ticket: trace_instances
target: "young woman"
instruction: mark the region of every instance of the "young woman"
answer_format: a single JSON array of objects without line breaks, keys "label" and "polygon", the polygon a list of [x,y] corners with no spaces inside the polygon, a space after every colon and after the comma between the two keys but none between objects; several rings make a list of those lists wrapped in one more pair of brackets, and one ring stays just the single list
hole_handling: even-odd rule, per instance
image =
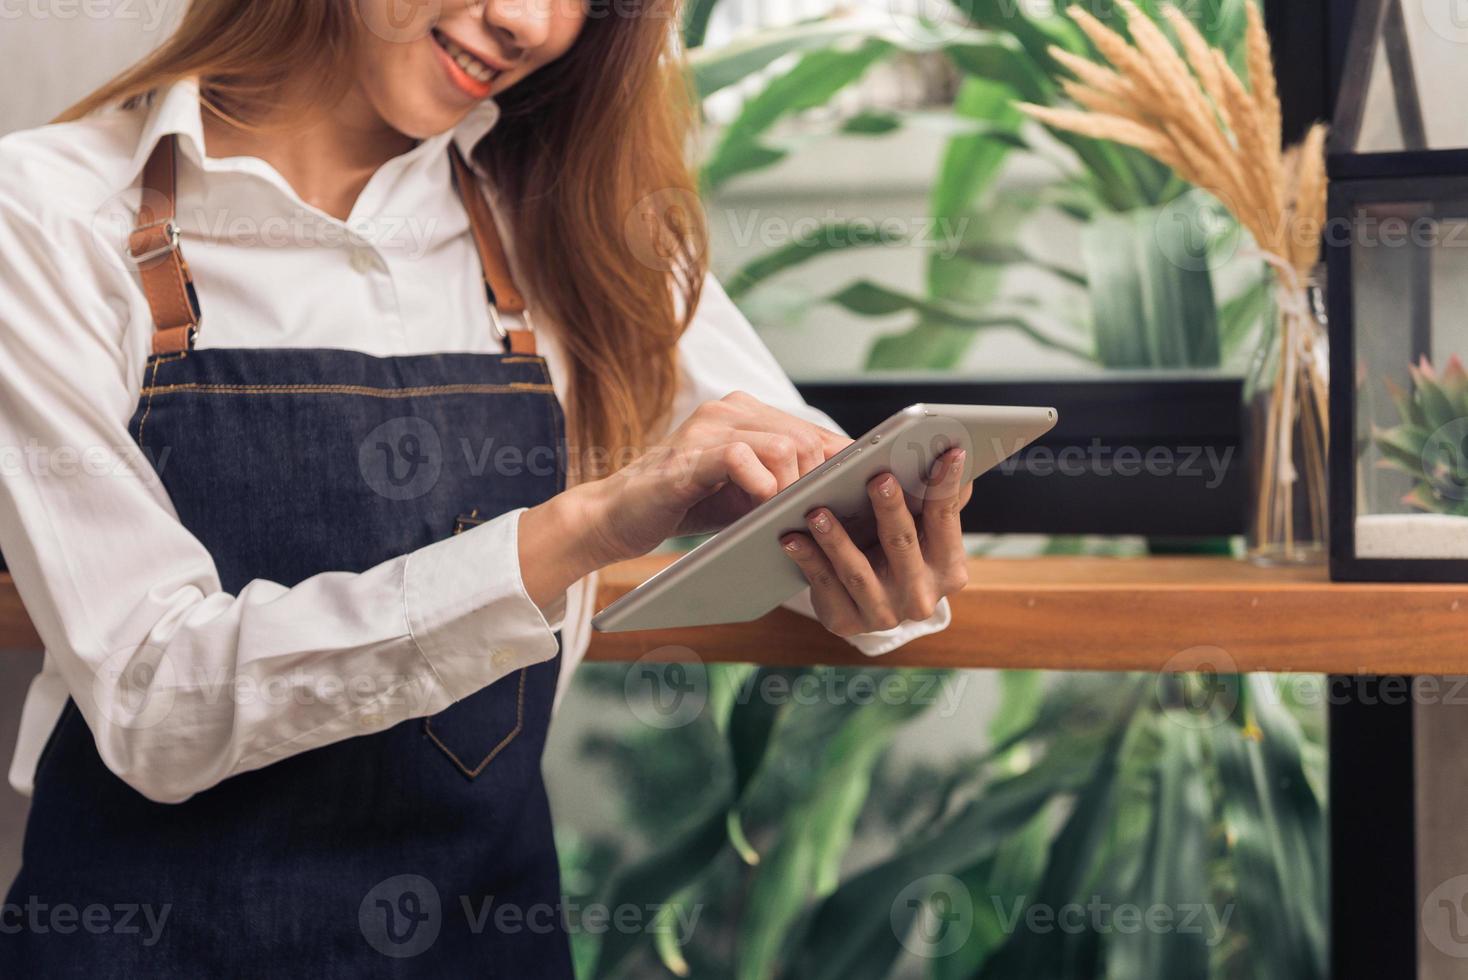
[{"label": "young woman", "polygon": [[[557,687],[584,650],[597,568],[650,550],[670,535],[723,525],[850,442],[796,392],[705,268],[703,230],[672,202],[697,200],[684,155],[687,116],[669,6],[550,0],[363,5],[354,0],[194,0],[176,34],[153,55],[48,126],[0,140],[0,441],[10,458],[0,477],[0,545],[48,653],[26,703],[11,781],[33,797],[22,870],[0,915],[0,976],[571,976],[540,757]],[[786,545],[812,586],[796,605],[873,655],[948,624],[947,595],[964,584],[956,459],[935,468],[938,500],[914,521],[886,476],[871,481],[884,543],[863,554],[824,509]]]}]

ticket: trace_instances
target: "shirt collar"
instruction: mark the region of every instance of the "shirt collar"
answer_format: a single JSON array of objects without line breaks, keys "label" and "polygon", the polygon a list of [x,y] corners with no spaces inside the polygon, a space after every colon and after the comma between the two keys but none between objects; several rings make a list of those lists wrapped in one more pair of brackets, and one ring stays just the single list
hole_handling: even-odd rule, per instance
[{"label": "shirt collar", "polygon": [[[162,89],[155,95],[131,164],[131,171],[134,177],[141,172],[148,157],[161,139],[168,135],[177,135],[183,148],[195,161],[206,161],[198,78],[188,77],[174,82]],[[472,151],[477,144],[498,122],[500,115],[499,105],[492,99],[485,99],[476,105],[466,117],[452,129],[424,140],[409,153],[426,153],[446,150],[449,140],[453,140],[476,173],[483,176],[474,160]]]}]

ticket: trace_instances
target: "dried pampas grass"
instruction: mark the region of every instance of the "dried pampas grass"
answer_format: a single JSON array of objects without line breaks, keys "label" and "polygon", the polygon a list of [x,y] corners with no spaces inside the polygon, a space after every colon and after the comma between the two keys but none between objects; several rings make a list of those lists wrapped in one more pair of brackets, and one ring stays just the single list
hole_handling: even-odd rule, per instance
[{"label": "dried pampas grass", "polygon": [[[1061,85],[1078,110],[1022,105],[1027,114],[1056,129],[1131,146],[1163,163],[1188,182],[1213,194],[1253,236],[1279,283],[1279,326],[1273,374],[1250,413],[1259,419],[1256,450],[1260,455],[1251,528],[1250,554],[1262,559],[1291,561],[1317,554],[1326,523],[1327,371],[1324,332],[1310,314],[1305,287],[1320,259],[1320,243],[1326,217],[1325,126],[1315,124],[1300,145],[1282,152],[1282,117],[1269,39],[1256,5],[1248,2],[1245,53],[1247,84],[1179,9],[1168,7],[1162,13],[1181,50],[1130,0],[1120,0],[1131,42],[1079,7],[1067,11],[1112,67],[1102,66],[1055,47],[1050,52],[1074,77]],[[1309,518],[1295,525],[1296,500],[1304,500]]]},{"label": "dried pampas grass", "polygon": [[1253,236],[1259,247],[1294,272],[1297,282],[1305,280],[1318,262],[1320,237],[1325,218],[1326,192],[1323,124],[1314,125],[1300,147],[1282,152],[1282,116],[1269,39],[1256,5],[1247,3],[1246,55],[1248,84],[1232,68],[1223,54],[1209,45],[1185,14],[1171,6],[1162,13],[1181,45],[1181,54],[1160,28],[1129,0],[1121,0],[1131,42],[1077,6],[1067,11],[1113,67],[1107,68],[1056,47],[1051,54],[1075,77],[1062,85],[1079,110],[1030,105],[1020,107],[1032,117],[1054,128],[1132,146],[1176,171],[1183,179],[1215,195]]}]

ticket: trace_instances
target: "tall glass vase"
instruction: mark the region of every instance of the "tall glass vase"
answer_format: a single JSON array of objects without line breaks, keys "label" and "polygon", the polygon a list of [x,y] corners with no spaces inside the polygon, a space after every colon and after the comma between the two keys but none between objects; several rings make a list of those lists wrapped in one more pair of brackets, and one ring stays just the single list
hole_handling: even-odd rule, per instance
[{"label": "tall glass vase", "polygon": [[1328,404],[1329,358],[1325,324],[1322,265],[1307,281],[1300,281],[1288,270],[1276,272],[1273,312],[1245,382],[1244,391],[1250,508],[1246,540],[1248,558],[1257,563],[1271,565],[1323,562],[1327,556],[1328,512]]}]

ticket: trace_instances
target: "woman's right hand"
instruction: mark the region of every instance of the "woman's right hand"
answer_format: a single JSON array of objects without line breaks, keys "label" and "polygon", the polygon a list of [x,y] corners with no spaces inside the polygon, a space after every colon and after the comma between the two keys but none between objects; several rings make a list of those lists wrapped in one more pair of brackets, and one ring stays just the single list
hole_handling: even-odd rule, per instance
[{"label": "woman's right hand", "polygon": [[581,577],[608,564],[648,553],[671,536],[716,530],[737,519],[850,444],[851,438],[769,406],[749,394],[738,391],[700,406],[664,440],[610,476],[575,486],[522,514],[519,524],[519,549],[523,583],[532,600],[544,608]]},{"label": "woman's right hand", "polygon": [[747,513],[849,445],[851,438],[772,407],[747,393],[736,391],[718,400],[704,403],[662,442],[610,476],[584,485],[588,522],[597,532],[596,548],[607,563],[647,554],[670,536],[718,530]]}]

